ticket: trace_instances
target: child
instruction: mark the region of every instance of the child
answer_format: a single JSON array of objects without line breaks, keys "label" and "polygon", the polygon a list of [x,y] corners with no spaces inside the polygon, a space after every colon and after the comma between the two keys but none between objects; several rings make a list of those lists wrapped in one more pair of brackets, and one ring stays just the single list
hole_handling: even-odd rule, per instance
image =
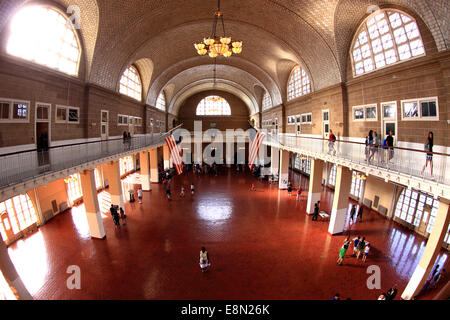
[{"label": "child", "polygon": [[191,194],[194,195],[194,185],[195,184],[191,183]]},{"label": "child", "polygon": [[251,187],[251,191],[256,191],[256,188],[254,184],[252,184]]},{"label": "child", "polygon": [[181,197],[183,197],[184,199],[185,193],[184,186],[181,186],[180,198]]},{"label": "child", "polygon": [[301,196],[301,195],[302,190],[300,186],[297,191],[297,201],[300,200]]},{"label": "child", "polygon": [[367,244],[364,250],[362,261],[365,262],[366,262],[366,259],[370,250],[370,244]]},{"label": "child", "polygon": [[122,219],[124,226],[126,223],[126,218],[127,218],[123,209],[124,208],[120,208],[120,218]]},{"label": "child", "polygon": [[364,236],[362,240],[358,242],[357,249],[358,250],[357,255],[357,259],[359,259],[360,255],[364,250],[364,249],[366,245],[365,238]]},{"label": "child", "polygon": [[358,235],[357,237],[353,239],[354,245],[353,252],[352,256],[355,257],[356,257],[357,251],[357,247],[360,240],[360,236]]},{"label": "child", "polygon": [[141,188],[139,188],[138,191],[138,195],[139,203],[142,204],[143,193]]}]

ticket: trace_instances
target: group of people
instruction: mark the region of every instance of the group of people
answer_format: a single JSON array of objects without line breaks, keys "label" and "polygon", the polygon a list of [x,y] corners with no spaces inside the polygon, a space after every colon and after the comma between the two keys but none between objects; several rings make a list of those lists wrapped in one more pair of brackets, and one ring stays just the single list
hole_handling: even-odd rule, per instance
[{"label": "group of people", "polygon": [[131,145],[131,133],[129,132],[124,131],[122,137],[123,135],[123,144],[128,146],[129,149]]},{"label": "group of people", "polygon": [[362,254],[362,261],[365,263],[370,250],[370,243],[366,240],[365,236],[361,238],[359,235],[356,237],[352,240],[350,240],[350,236],[347,237],[339,251],[339,257],[336,263],[336,264],[341,266],[345,257],[346,253],[352,242],[353,242],[353,252],[352,257],[356,257],[358,260]]},{"label": "group of people", "polygon": [[382,144],[377,132],[370,130],[368,135],[365,141],[365,151],[366,161],[370,164],[376,157],[380,163],[385,163],[385,153],[381,151],[387,151],[387,164],[391,161],[394,155],[394,143],[393,132],[394,131],[390,130],[388,136],[384,140]]},{"label": "group of people", "polygon": [[357,213],[356,219],[355,220],[355,215],[357,210],[357,206],[354,204],[353,203],[350,213],[350,221],[352,224],[356,222],[356,220],[359,220],[359,222],[362,222],[363,210],[363,206],[364,205],[360,204],[359,209]]},{"label": "group of people", "polygon": [[114,224],[116,227],[120,227],[120,220],[122,220],[124,226],[126,223],[126,215],[123,209],[117,205],[115,205],[111,204],[110,211]]}]

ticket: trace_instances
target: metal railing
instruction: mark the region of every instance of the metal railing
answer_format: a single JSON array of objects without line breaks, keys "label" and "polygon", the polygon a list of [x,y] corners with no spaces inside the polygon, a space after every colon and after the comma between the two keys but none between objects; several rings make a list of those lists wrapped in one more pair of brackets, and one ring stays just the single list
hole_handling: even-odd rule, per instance
[{"label": "metal railing", "polygon": [[151,135],[140,136],[125,140],[121,139],[114,139],[102,141],[90,142],[73,144],[55,147],[51,147],[47,150],[34,150],[0,155],[0,189],[51,173],[78,166],[89,162],[140,149],[157,145],[163,143],[167,134],[149,134]]},{"label": "metal railing", "polygon": [[281,147],[285,146],[299,151],[297,153],[308,152],[318,154],[325,154],[335,156],[356,163],[375,168],[381,168],[398,174],[402,174],[440,183],[450,185],[450,175],[447,171],[450,166],[450,155],[444,153],[432,152],[433,173],[432,177],[430,173],[430,165],[426,168],[423,175],[422,170],[426,162],[427,152],[422,150],[397,147],[386,149],[382,147],[368,146],[364,143],[336,140],[333,144],[325,139],[296,136],[292,136],[284,134],[273,135],[269,134],[266,138],[268,143]]}]

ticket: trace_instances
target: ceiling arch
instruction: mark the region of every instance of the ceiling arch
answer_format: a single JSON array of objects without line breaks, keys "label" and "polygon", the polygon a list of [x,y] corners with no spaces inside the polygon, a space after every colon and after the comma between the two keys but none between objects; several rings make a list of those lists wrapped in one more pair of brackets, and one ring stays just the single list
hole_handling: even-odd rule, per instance
[{"label": "ceiling arch", "polygon": [[253,115],[259,111],[258,104],[256,100],[248,90],[237,83],[224,79],[216,79],[216,83],[214,85],[212,77],[208,79],[205,79],[194,82],[187,85],[175,95],[168,107],[168,112],[176,116],[177,116],[179,111],[180,107],[184,101],[193,95],[200,92],[211,90],[221,90],[233,94],[241,99],[247,106],[249,110],[249,114]]}]

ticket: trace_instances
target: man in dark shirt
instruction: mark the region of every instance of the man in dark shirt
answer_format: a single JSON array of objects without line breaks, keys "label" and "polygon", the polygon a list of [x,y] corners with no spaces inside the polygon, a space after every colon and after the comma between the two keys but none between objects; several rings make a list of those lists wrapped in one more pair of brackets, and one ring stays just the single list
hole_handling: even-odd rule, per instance
[{"label": "man in dark shirt", "polygon": [[314,207],[314,211],[312,219],[312,221],[317,221],[319,213],[319,208],[317,203],[315,203]]},{"label": "man in dark shirt", "polygon": [[393,287],[389,289],[387,293],[386,300],[394,300],[397,294],[397,287],[395,284]]},{"label": "man in dark shirt", "polygon": [[388,148],[388,162],[393,158],[394,154],[394,148],[393,150],[394,145],[393,130],[389,131],[389,135],[387,136],[386,141]]}]

